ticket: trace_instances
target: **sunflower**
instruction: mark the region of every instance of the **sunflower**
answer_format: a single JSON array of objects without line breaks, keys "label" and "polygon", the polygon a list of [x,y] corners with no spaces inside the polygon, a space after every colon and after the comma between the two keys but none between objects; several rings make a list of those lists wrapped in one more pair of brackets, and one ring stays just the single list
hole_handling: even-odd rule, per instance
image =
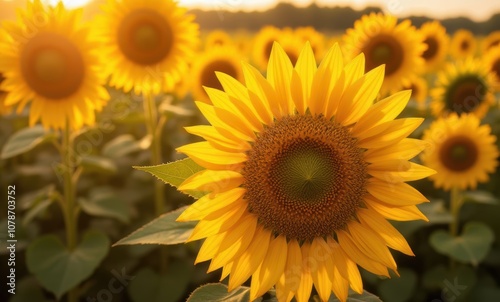
[{"label": "sunflower", "polygon": [[214,47],[204,52],[198,59],[193,62],[190,81],[192,86],[192,91],[196,100],[207,103],[211,103],[210,99],[207,94],[207,89],[222,89],[222,86],[216,75],[217,72],[222,72],[231,76],[239,80],[243,80],[243,74],[240,66],[241,56],[236,48],[229,46],[223,46],[221,47]]},{"label": "sunflower", "polygon": [[340,47],[336,44],[326,54],[318,68],[310,44],[306,43],[294,67],[281,46],[275,42],[270,57],[266,78],[255,68],[243,62],[245,85],[222,72],[217,75],[225,91],[209,90],[212,105],[197,101],[199,108],[211,125],[187,127],[188,133],[203,137],[206,141],[186,145],[177,149],[206,169],[187,179],[179,188],[183,191],[200,190],[209,192],[182,213],[178,221],[199,220],[188,241],[206,238],[195,262],[211,260],[209,272],[222,267],[222,279],[230,275],[228,285],[231,291],[251,277],[250,299],[254,300],[275,285],[278,301],[290,301],[294,295],[298,302],[308,301],[313,285],[323,301],[327,301],[332,292],[342,301],[346,301],[349,287],[361,294],[363,287],[357,264],[376,274],[389,277],[388,268],[397,271],[396,264],[387,246],[413,256],[404,238],[385,218],[400,220],[426,219],[415,205],[428,200],[406,182],[426,177],[434,172],[426,167],[407,161],[424,149],[420,140],[405,138],[422,122],[421,118],[394,119],[405,107],[410,97],[410,91],[402,91],[373,104],[383,81],[384,66],[380,66],[365,74],[365,59],[363,53],[345,65]]},{"label": "sunflower", "polygon": [[278,41],[281,34],[281,30],[273,26],[265,26],[255,35],[252,52],[252,56],[254,61],[259,67],[260,69],[264,70],[268,63],[268,59],[270,55],[273,43],[276,41]]},{"label": "sunflower", "polygon": [[8,106],[6,106],[4,102],[7,95],[7,92],[2,90],[1,88],[2,84],[5,79],[1,73],[0,74],[0,115],[6,115],[10,113],[11,112],[11,108]]},{"label": "sunflower", "polygon": [[198,42],[198,25],[193,22],[194,16],[185,14],[185,9],[181,8],[172,0],[109,0],[103,8],[104,14],[97,17],[94,23],[96,34],[100,39],[101,43],[102,53],[107,57],[106,74],[110,76],[110,85],[128,92],[133,89],[136,94],[157,94],[163,91],[171,91],[187,69],[190,58],[194,55]]},{"label": "sunflower", "polygon": [[493,87],[495,91],[500,91],[500,45],[493,47],[488,51],[484,57],[484,62],[487,68],[492,74],[494,82],[493,83]]},{"label": "sunflower", "polygon": [[475,53],[477,45],[476,40],[474,36],[470,31],[463,29],[458,29],[454,34],[451,40],[450,47],[450,52],[455,58],[462,59],[471,56]]},{"label": "sunflower", "polygon": [[366,57],[366,69],[370,70],[382,64],[386,64],[385,71],[385,77],[382,89],[382,95],[391,90],[397,90],[401,89],[403,81],[419,70],[424,62],[421,56],[425,49],[422,37],[407,19],[398,25],[396,17],[387,15],[371,13],[370,15],[364,15],[361,19],[356,21],[353,28],[349,29],[343,37],[346,53],[351,59],[360,53],[364,53]]},{"label": "sunflower", "polygon": [[496,137],[491,134],[491,129],[489,125],[480,125],[480,121],[475,115],[469,114],[464,114],[459,117],[455,114],[451,114],[448,118],[440,118],[432,123],[429,129],[425,130],[423,139],[429,143],[432,148],[427,148],[421,155],[423,162],[437,171],[438,173],[429,177],[433,180],[436,187],[448,190],[454,187],[464,190],[468,188],[475,189],[478,182],[487,182],[489,177],[488,174],[494,172],[498,164],[497,158],[499,154],[498,150],[495,144]]},{"label": "sunflower", "polygon": [[483,62],[472,58],[467,59],[447,64],[444,70],[439,74],[434,88],[430,93],[432,98],[431,105],[432,113],[437,117],[454,112],[458,114],[467,113],[473,113],[480,118],[484,116],[494,101],[494,97],[492,92],[493,80],[493,75],[489,73]]},{"label": "sunflower", "polygon": [[208,49],[215,46],[219,46],[232,45],[233,43],[231,37],[225,31],[219,30],[213,30],[207,35],[205,43],[205,49]]},{"label": "sunflower", "polygon": [[493,47],[500,45],[500,30],[498,30],[492,32],[485,37],[481,44],[483,53],[486,53]]},{"label": "sunflower", "polygon": [[425,62],[424,65],[427,72],[432,71],[438,69],[444,61],[448,52],[449,42],[449,38],[446,33],[446,29],[441,25],[439,21],[430,21],[423,24],[419,30],[424,38],[424,42],[427,46],[427,48],[422,55]]},{"label": "sunflower", "polygon": [[[80,23],[81,10],[66,10],[61,2],[56,7],[46,7],[38,0],[28,2],[26,10],[19,13],[17,21],[6,21],[3,25],[9,38],[0,39],[0,72],[5,78],[0,88],[8,93],[4,102],[6,106],[17,105],[18,113],[31,101],[29,121],[30,125],[34,125],[39,119],[45,127],[61,129],[68,125],[75,130],[85,125],[92,125],[95,121],[95,110],[101,110],[109,97],[108,93],[101,85],[105,79],[101,75],[99,67],[101,63],[97,54],[95,42],[91,41],[88,26]],[[40,16],[44,16],[43,21],[40,21]]]},{"label": "sunflower", "polygon": [[412,91],[412,93],[411,98],[415,100],[417,102],[420,109],[424,109],[428,93],[428,86],[427,82],[424,78],[417,76],[413,76],[408,79],[410,80],[405,80],[403,83],[403,89],[408,89]]}]

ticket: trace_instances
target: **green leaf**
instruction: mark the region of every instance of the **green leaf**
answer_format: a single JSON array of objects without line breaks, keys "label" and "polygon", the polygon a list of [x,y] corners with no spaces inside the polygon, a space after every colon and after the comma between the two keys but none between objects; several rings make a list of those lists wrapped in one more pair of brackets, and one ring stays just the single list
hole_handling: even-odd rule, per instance
[{"label": "green leaf", "polygon": [[27,248],[26,261],[28,269],[37,279],[41,283],[43,287],[55,294],[58,300],[65,293],[76,286],[91,275],[106,255],[109,249],[109,240],[103,233],[96,231],[88,231],[75,249],[71,251],[66,248],[58,237],[54,235],[47,235],[36,240]]},{"label": "green leaf", "polygon": [[105,144],[102,150],[102,155],[106,156],[110,158],[119,158],[144,149],[140,142],[137,141],[132,135],[128,134],[124,134],[117,137]]},{"label": "green leaf", "polygon": [[191,233],[197,223],[196,221],[190,222],[177,222],[175,221],[185,209],[187,207],[183,207],[168,213],[164,214],[145,225],[126,237],[117,242],[112,246],[121,245],[144,244],[157,244],[170,245],[184,243]]},{"label": "green leaf", "polygon": [[159,275],[150,268],[146,268],[139,271],[131,282],[129,292],[131,297],[134,302],[174,302],[179,301],[183,297],[189,283],[193,268],[192,263],[188,263],[185,261],[176,261],[169,264],[168,270],[165,274]]},{"label": "green leaf", "polygon": [[[38,283],[34,277],[30,276],[26,278],[23,278],[19,283],[18,281],[16,288],[15,293],[9,301],[10,302],[24,302],[28,301],[33,302],[51,302],[52,300],[45,297],[43,290]],[[6,288],[10,290],[10,287]]]},{"label": "green leaf", "polygon": [[56,138],[56,134],[45,129],[40,125],[32,127],[23,129],[13,134],[7,141],[3,147],[0,158],[5,159],[21,154],[28,151],[41,144],[52,139]]},{"label": "green leaf", "polygon": [[90,172],[105,173],[113,174],[117,172],[117,168],[113,161],[107,158],[97,156],[93,156],[89,155],[90,156],[85,156],[81,157],[81,159],[80,163],[86,172]]},{"label": "green leaf", "polygon": [[429,219],[429,223],[434,224],[448,224],[452,222],[453,218],[452,216],[444,204],[444,201],[440,200],[433,200],[427,203],[419,204],[418,207],[422,212]]},{"label": "green leaf", "polygon": [[413,296],[417,283],[417,277],[416,273],[408,269],[403,268],[399,269],[400,277],[395,277],[388,279],[382,280],[379,285],[378,289],[382,299],[385,302],[401,302],[410,300]]},{"label": "green leaf", "polygon": [[109,217],[114,218],[124,223],[129,223],[129,209],[126,203],[110,190],[100,189],[95,189],[90,192],[90,198],[88,199],[81,198],[78,200],[81,207],[84,212],[90,215],[98,216],[103,217]]},{"label": "green leaf", "polygon": [[32,208],[30,208],[24,216],[22,220],[23,225],[27,225],[35,218],[43,214],[49,207],[52,204],[53,200],[51,199],[46,199],[36,203]]},{"label": "green leaf", "polygon": [[[178,187],[184,180],[196,173],[205,169],[194,162],[194,161],[188,158],[165,164],[153,166],[149,166],[139,167],[136,166],[133,168],[150,173],[159,179],[168,184],[172,186]],[[196,198],[202,197],[206,193],[198,192],[190,192],[190,195]]]},{"label": "green leaf", "polygon": [[495,205],[499,204],[499,199],[495,197],[492,193],[485,191],[470,191],[463,194],[466,202],[468,201],[473,202],[485,204],[491,204]]},{"label": "green leaf", "polygon": [[210,283],[202,286],[193,291],[187,300],[187,302],[204,302],[208,301],[215,302],[221,301],[242,302],[248,302],[250,294],[250,287],[240,287],[228,293],[228,289],[226,285],[218,283]]},{"label": "green leaf", "polygon": [[451,257],[456,260],[472,264],[476,266],[485,258],[489,251],[494,238],[494,234],[490,227],[480,222],[468,222],[465,226],[462,234],[458,237],[453,238],[449,233],[443,230],[438,230],[432,233],[430,239],[430,244],[440,253]]},{"label": "green leaf", "polygon": [[[351,290],[349,290],[349,294],[347,300],[347,302],[383,302],[378,297],[369,292],[365,291],[364,290],[362,294],[359,294]],[[332,292],[332,294],[328,302],[340,302],[334,294]]]}]

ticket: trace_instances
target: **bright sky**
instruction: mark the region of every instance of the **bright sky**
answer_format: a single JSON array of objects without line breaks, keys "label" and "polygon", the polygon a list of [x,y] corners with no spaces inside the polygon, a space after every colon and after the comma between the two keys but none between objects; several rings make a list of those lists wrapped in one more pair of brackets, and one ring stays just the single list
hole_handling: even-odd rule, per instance
[{"label": "bright sky", "polygon": [[[468,17],[477,21],[482,21],[488,19],[491,15],[500,11],[500,0],[398,0],[353,0],[349,1],[345,0],[290,0],[282,2],[292,2],[297,4],[306,6],[315,1],[319,5],[332,6],[336,5],[347,6],[352,6],[359,10],[369,5],[375,5],[380,7],[386,12],[400,17],[404,17],[410,15],[423,15],[434,18],[442,18],[464,16]],[[179,0],[179,4],[190,8],[199,7],[207,9],[233,10],[266,9],[276,4],[279,0]]]}]

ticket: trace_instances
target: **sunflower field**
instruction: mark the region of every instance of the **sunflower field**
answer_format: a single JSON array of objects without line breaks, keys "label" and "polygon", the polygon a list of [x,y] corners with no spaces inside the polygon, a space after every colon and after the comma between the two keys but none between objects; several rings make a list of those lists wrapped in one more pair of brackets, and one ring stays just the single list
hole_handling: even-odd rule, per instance
[{"label": "sunflower field", "polygon": [[[468,26],[448,28],[443,20],[400,18],[380,10],[364,11],[350,23],[347,10],[327,22],[299,26],[283,14],[272,24],[258,23],[259,18],[239,13],[226,14],[230,29],[207,26],[208,15],[200,16],[173,0],[95,0],[96,11],[91,14],[56,1],[16,0],[15,15],[0,19],[0,137],[1,235],[0,265],[3,278],[0,300],[9,302],[84,301],[166,302],[245,301],[437,302],[500,301],[500,174],[498,170],[500,119],[500,13],[486,32],[476,33]],[[327,16],[315,5],[299,14],[316,9],[316,16]],[[329,23],[347,24],[340,30]]]}]

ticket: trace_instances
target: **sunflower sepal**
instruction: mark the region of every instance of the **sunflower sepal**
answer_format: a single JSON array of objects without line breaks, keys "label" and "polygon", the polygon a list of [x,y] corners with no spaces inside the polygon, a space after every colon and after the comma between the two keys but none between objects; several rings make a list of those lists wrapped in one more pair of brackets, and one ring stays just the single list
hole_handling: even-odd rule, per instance
[{"label": "sunflower sepal", "polygon": [[[205,170],[191,159],[189,157],[184,159],[178,160],[170,163],[151,166],[134,166],[134,168],[138,170],[147,172],[169,185],[177,188],[187,179],[198,172]],[[182,192],[196,199],[200,198],[206,194],[206,192],[192,190]]]},{"label": "sunflower sepal", "polygon": [[147,244],[172,245],[185,243],[191,234],[197,222],[181,222],[175,221],[187,207],[182,207],[164,214],[160,216],[113,244],[113,246],[124,245]]}]

